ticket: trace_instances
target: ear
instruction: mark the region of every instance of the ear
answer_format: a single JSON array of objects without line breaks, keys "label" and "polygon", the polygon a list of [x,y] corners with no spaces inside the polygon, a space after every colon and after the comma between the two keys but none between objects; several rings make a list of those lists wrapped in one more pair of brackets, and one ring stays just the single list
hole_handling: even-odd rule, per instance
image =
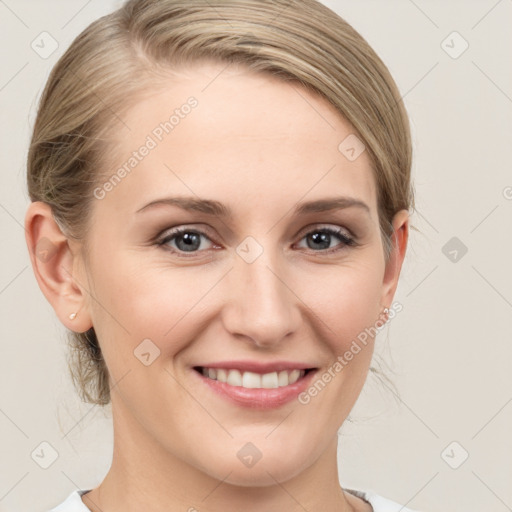
[{"label": "ear", "polygon": [[[81,284],[83,277],[78,275],[80,261],[77,250],[72,251],[69,241],[55,221],[50,207],[47,203],[36,201],[29,205],[25,218],[25,235],[33,269],[36,279],[43,293],[52,306],[63,325],[74,332],[84,332],[93,326],[87,306],[86,291]],[[74,319],[70,319],[71,313],[78,313]]]},{"label": "ear", "polygon": [[406,251],[409,235],[409,211],[404,209],[396,213],[392,222],[393,227],[392,242],[392,248],[390,256],[385,268],[383,283],[383,294],[381,298],[381,304],[388,307],[392,302],[398,283],[399,276]]}]

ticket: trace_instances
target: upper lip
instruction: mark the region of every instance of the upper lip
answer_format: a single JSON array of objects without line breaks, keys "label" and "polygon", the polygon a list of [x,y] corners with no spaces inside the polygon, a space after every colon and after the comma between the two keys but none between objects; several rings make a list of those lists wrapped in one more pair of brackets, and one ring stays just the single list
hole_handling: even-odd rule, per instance
[{"label": "upper lip", "polygon": [[287,370],[292,370],[296,369],[303,370],[316,368],[311,364],[298,362],[286,361],[263,362],[243,360],[237,360],[235,361],[224,361],[201,364],[202,365],[195,365],[198,366],[215,369],[237,369],[241,371],[246,371],[263,374]]}]

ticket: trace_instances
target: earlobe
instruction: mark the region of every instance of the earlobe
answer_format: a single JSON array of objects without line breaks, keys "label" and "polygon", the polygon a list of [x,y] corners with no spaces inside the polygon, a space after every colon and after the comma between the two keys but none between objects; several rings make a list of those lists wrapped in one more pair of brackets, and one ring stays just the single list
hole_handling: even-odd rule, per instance
[{"label": "earlobe", "polygon": [[[29,205],[25,218],[25,235],[33,269],[35,276],[41,290],[54,309],[62,324],[72,331],[79,332],[86,332],[92,325],[91,319],[86,307],[85,294],[80,285],[81,277],[77,275],[76,255],[72,252],[68,239],[55,221],[50,207],[47,203],[36,201]],[[75,317],[69,317],[74,313]]]},{"label": "earlobe", "polygon": [[392,224],[393,225],[392,246],[392,252],[386,265],[383,283],[383,294],[381,300],[382,305],[390,305],[394,297],[398,282],[407,247],[409,235],[409,214],[408,210],[401,210],[395,214]]}]

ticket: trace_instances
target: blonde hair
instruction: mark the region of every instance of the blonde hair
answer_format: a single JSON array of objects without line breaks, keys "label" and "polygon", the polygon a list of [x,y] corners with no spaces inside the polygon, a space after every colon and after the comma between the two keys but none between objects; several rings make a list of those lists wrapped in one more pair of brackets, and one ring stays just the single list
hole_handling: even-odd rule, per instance
[{"label": "blonde hair", "polygon": [[[351,125],[366,147],[376,182],[379,220],[386,262],[392,249],[392,218],[398,210],[415,208],[411,173],[412,152],[408,117],[397,87],[387,68],[363,37],[338,15],[316,0],[128,0],[121,8],[93,22],[77,37],[53,68],[41,97],[28,155],[27,181],[30,200],[48,203],[58,224],[66,235],[83,242],[84,257],[87,253],[86,235],[94,199],[93,192],[116,160],[115,148],[109,146],[109,134],[122,127],[122,115],[133,103],[172,76],[173,68],[206,59],[222,62],[242,64],[253,70],[299,84],[329,101]],[[74,385],[84,401],[100,405],[111,402],[108,373],[95,332],[92,328],[84,333],[67,332],[74,359],[70,367]]]}]

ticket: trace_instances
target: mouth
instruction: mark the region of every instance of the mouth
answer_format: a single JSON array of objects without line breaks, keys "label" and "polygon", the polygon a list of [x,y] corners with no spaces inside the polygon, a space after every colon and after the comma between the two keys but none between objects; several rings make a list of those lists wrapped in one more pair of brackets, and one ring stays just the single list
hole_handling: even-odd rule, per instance
[{"label": "mouth", "polygon": [[243,387],[249,389],[259,388],[266,389],[273,389],[288,386],[295,383],[309,373],[316,370],[315,368],[301,369],[284,370],[265,373],[259,373],[248,371],[244,371],[236,369],[212,368],[197,366],[192,369],[205,377],[235,387]]},{"label": "mouth", "polygon": [[279,407],[289,402],[295,398],[309,386],[312,379],[318,368],[298,368],[284,369],[263,373],[264,372],[247,371],[237,368],[216,368],[200,366],[193,366],[194,374],[215,393],[219,396],[238,406],[260,409],[267,409]]}]

